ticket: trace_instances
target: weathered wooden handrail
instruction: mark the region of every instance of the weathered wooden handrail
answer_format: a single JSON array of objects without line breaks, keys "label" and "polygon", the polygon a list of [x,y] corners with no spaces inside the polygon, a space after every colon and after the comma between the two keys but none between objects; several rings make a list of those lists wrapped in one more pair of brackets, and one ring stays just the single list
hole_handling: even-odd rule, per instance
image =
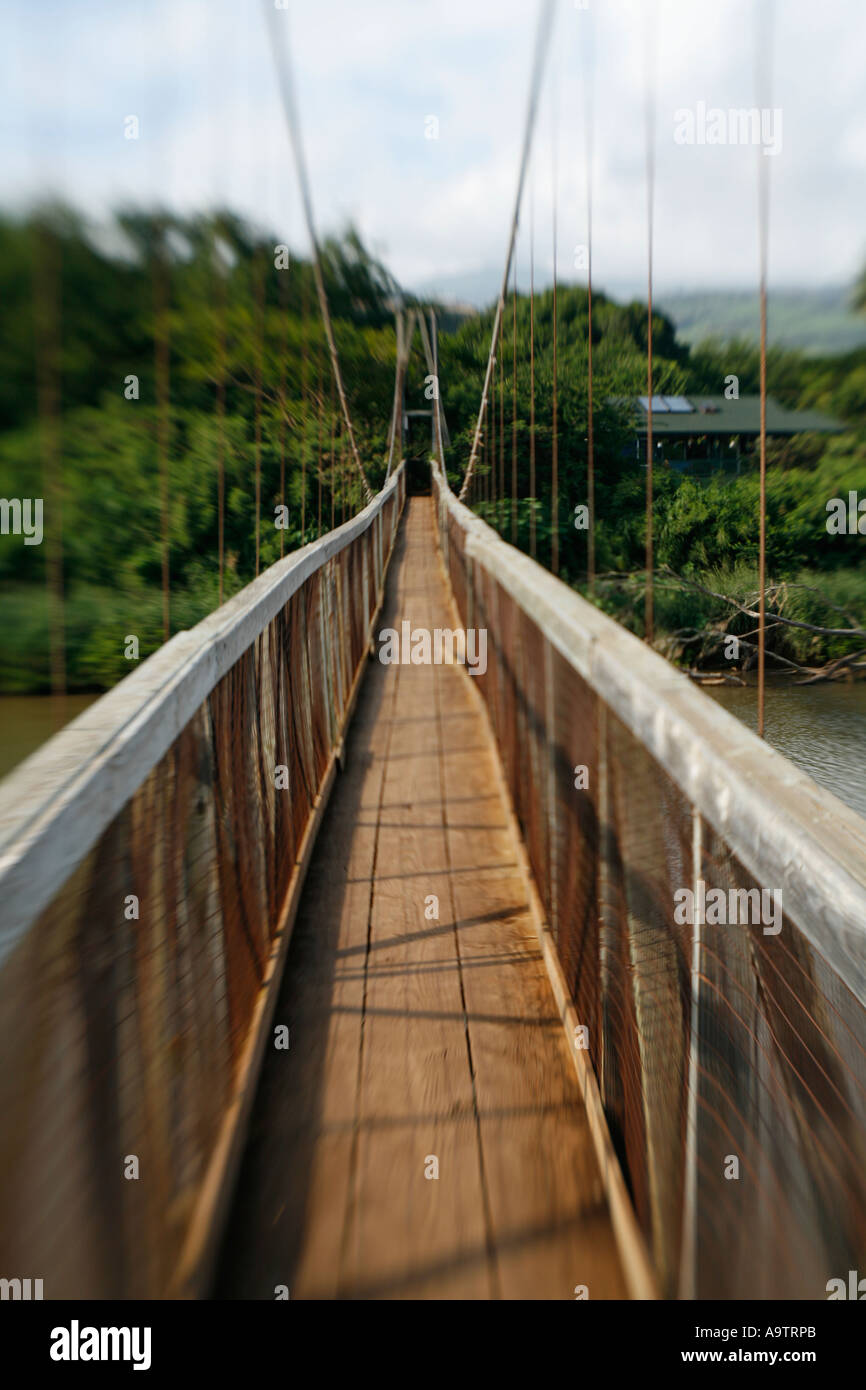
[{"label": "weathered wooden handrail", "polygon": [[434,465],[441,548],[466,627],[488,627],[488,673],[480,681],[551,934],[581,1024],[588,1029],[588,1054],[664,1289],[670,1295],[710,1297],[825,1297],[825,1283],[849,1269],[866,1246],[866,822],[726,712],[652,650],[500,537],[458,500]]},{"label": "weathered wooden handrail", "polygon": [[194,629],[179,634],[0,783],[0,1053],[6,1060],[0,1083],[5,1132],[0,1147],[0,1275],[42,1277],[45,1297],[155,1297],[197,1293],[205,1284],[250,1101],[298,896],[367,653],[406,491],[403,465],[356,518],[277,563]]}]

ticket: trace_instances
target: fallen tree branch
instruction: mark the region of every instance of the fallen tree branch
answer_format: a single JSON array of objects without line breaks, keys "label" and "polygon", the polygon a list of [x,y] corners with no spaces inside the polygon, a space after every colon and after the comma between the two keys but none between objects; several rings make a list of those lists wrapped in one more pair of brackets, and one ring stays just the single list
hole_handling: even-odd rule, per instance
[{"label": "fallen tree branch", "polygon": [[[741,613],[758,620],[761,615],[752,608],[745,606],[731,596],[710,589],[694,581],[682,578],[664,566],[659,572],[683,586],[729,604]],[[866,629],[858,627],[834,628],[813,624],[785,617],[778,613],[773,613],[773,617],[777,622],[824,636],[858,636],[866,638]],[[772,595],[780,586],[770,585],[764,593]]]},{"label": "fallen tree branch", "polygon": [[809,685],[831,679],[840,669],[849,664],[856,662],[858,658],[866,656],[866,647],[858,651],[837,659],[827,667],[813,674],[807,680],[795,682],[799,685]]}]

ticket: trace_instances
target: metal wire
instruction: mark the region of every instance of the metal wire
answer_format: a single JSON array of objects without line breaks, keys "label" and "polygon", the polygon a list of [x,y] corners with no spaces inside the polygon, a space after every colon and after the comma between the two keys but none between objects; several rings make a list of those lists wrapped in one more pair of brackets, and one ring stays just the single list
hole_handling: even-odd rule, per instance
[{"label": "metal wire", "polygon": [[535,324],[534,301],[534,223],[535,213],[534,184],[533,180],[530,203],[530,462],[529,466],[530,474],[529,490],[530,496],[530,555],[536,559],[537,547],[536,522],[536,430],[535,407]]},{"label": "metal wire", "polygon": [[[496,392],[495,359],[494,360],[494,371],[491,377],[490,421],[491,439],[491,500],[492,508],[491,512],[492,524],[495,524],[497,490],[496,483],[497,461],[496,424]],[[483,403],[487,409],[487,398]]]},{"label": "metal wire", "polygon": [[163,637],[166,642],[170,635],[170,539],[168,459],[170,443],[169,395],[170,391],[170,358],[168,296],[168,268],[165,260],[163,232],[158,229],[152,264],[152,275],[154,314],[154,358],[160,503],[161,547],[161,573],[163,608]]},{"label": "metal wire", "polygon": [[[759,601],[758,634],[757,730],[760,737],[764,736],[765,714],[766,564],[766,415],[767,393],[767,276],[769,209],[769,162],[761,145],[757,149],[758,175],[759,298],[760,306],[760,406],[759,463],[760,473],[759,496],[759,572],[758,579]],[[773,9],[772,0],[763,0],[756,11],[756,82],[763,105],[770,106]]]},{"label": "metal wire", "polygon": [[219,605],[223,604],[224,588],[225,497],[225,459],[226,449],[225,426],[225,392],[227,349],[227,286],[224,272],[219,264],[215,237],[211,253],[214,264],[214,277],[217,283],[216,298],[217,303],[216,312],[216,354],[217,478],[218,558],[218,581]]},{"label": "metal wire", "polygon": [[264,341],[264,303],[265,293],[263,264],[259,261],[254,268],[255,285],[254,289],[255,309],[255,369],[254,392],[254,459],[255,481],[255,575],[260,573],[261,489],[262,402]]},{"label": "metal wire", "polygon": [[518,531],[517,476],[517,337],[516,310],[517,290],[516,259],[513,265],[512,280],[512,449],[511,504],[511,542],[516,546]]},{"label": "metal wire", "polygon": [[558,425],[557,416],[558,400],[557,379],[558,375],[557,354],[558,325],[557,312],[557,188],[556,130],[554,125],[552,172],[552,204],[553,272],[552,299],[552,421],[551,452],[551,568],[554,575],[559,574],[559,505],[558,490],[559,484],[558,461]]},{"label": "metal wire", "polygon": [[294,99],[294,87],[290,63],[287,52],[288,15],[285,8],[278,13],[270,0],[262,0],[262,7],[271,43],[271,47],[299,185],[308,234],[313,252],[313,269],[319,304],[340,404],[355,467],[361,480],[363,493],[366,501],[372,500],[372,493],[368,483],[356,442],[347,398],[345,393],[321,266],[321,251],[315,227],[310,189],[301,137],[299,118]]},{"label": "metal wire", "polygon": [[505,464],[505,397],[504,346],[503,342],[498,358],[499,392],[499,481],[500,507],[497,519],[500,532],[504,530],[506,513],[505,508],[506,497]]},{"label": "metal wire", "polygon": [[[308,335],[309,319],[308,290],[306,277],[302,281],[302,405],[303,427],[301,435],[301,544],[306,544],[307,461],[306,434],[309,411],[309,352]],[[281,502],[285,506],[284,484],[281,479]],[[282,532],[281,534],[281,555],[282,553]],[[289,326],[287,317],[287,333]]]},{"label": "metal wire", "polygon": [[481,400],[469,460],[460,493],[461,500],[465,497],[475,468],[487,397],[490,387],[508,285],[509,275],[516,237],[524,183],[530,154],[538,101],[555,10],[554,0],[541,0],[536,31],[534,57],[517,188],[503,276],[496,308]]},{"label": "metal wire", "polygon": [[53,727],[57,731],[65,722],[66,675],[65,593],[63,571],[63,460],[61,444],[61,372],[62,352],[60,332],[61,295],[59,242],[47,227],[41,227],[34,240],[33,283],[34,319],[34,339],[42,480],[47,512],[45,581],[49,614],[50,673]]},{"label": "metal wire", "polygon": [[654,192],[655,184],[655,57],[657,41],[658,7],[655,2],[646,10],[646,84],[645,107],[647,226],[647,394],[648,398],[647,419],[646,534],[645,564],[646,572],[645,601],[645,641],[652,643],[654,635],[654,597],[653,574],[654,567],[653,532],[653,466],[654,462],[653,427],[653,343],[652,339],[653,283]]},{"label": "metal wire", "polygon": [[587,41],[582,51],[584,55],[585,139],[585,153],[587,232],[587,398],[588,421],[587,442],[587,500],[589,525],[587,541],[587,582],[590,593],[594,590],[595,574],[595,527],[596,521],[595,500],[594,433],[593,371],[592,266],[593,228],[593,160],[594,138],[594,20],[592,12],[588,12]]}]

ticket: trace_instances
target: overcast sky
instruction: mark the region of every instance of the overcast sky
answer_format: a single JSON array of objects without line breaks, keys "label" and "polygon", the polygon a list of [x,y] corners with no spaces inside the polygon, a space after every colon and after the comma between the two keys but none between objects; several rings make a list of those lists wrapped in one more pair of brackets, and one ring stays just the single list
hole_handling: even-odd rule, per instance
[{"label": "overcast sky", "polygon": [[[0,0],[1,199],[9,207],[51,188],[98,218],[115,204],[161,202],[185,211],[226,201],[302,250],[305,238],[260,0]],[[404,285],[452,288],[501,272],[517,174],[535,23],[535,4],[522,0],[295,0],[290,9],[291,39],[317,222],[324,233],[352,219]],[[766,104],[755,78],[755,0],[658,0],[656,90],[655,271],[659,289],[753,285],[757,272],[757,170],[761,158],[770,166],[770,284],[821,285],[851,280],[866,256],[866,8],[863,0],[777,0],[770,105],[781,109],[782,152],[767,158],[752,146],[679,144],[674,139],[676,110]],[[594,280],[601,286],[640,290],[646,276],[646,19],[654,0],[559,0],[530,185],[521,223],[519,267],[524,282],[533,202],[538,280],[548,280],[551,271],[553,155],[557,151],[560,275],[576,279],[574,247],[586,241],[586,73],[594,88]],[[141,121],[138,141],[124,139],[124,119],[133,114]],[[438,139],[425,138],[431,115],[438,120]]]}]

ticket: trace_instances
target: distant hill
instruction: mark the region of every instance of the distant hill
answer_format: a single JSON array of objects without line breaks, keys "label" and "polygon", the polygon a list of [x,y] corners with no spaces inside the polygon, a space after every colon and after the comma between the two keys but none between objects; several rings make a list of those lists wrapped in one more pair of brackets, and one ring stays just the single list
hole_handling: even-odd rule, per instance
[{"label": "distant hill", "polygon": [[[866,345],[866,315],[853,312],[850,306],[852,287],[843,285],[820,288],[795,288],[771,289],[769,300],[769,333],[771,344],[802,349],[809,355],[827,355],[845,352]],[[691,345],[712,337],[726,341],[734,338],[759,339],[758,295],[750,290],[698,290],[665,292],[660,286],[656,295],[656,306],[674,321],[680,340]],[[484,308],[495,301],[501,281],[501,271],[490,265],[474,271],[432,278],[413,287],[421,297],[435,297],[454,304],[458,314],[465,314],[468,307]],[[645,296],[645,287],[624,282],[600,284],[596,288],[606,291],[614,301],[623,303]],[[541,293],[549,286],[544,273],[537,275],[536,288]],[[522,294],[528,290],[520,267],[517,282]]]},{"label": "distant hill", "polygon": [[[818,289],[771,289],[768,305],[768,333],[771,344],[802,349],[812,356],[841,353],[866,344],[866,315],[854,313],[850,307],[851,286],[838,286]],[[691,345],[710,337],[723,339],[745,338],[757,341],[759,334],[759,311],[757,294],[750,291],[723,291],[708,290],[658,294],[658,307],[674,321],[680,340]]]},{"label": "distant hill", "polygon": [[496,300],[501,285],[502,269],[488,266],[473,271],[450,273],[434,276],[405,287],[423,299],[433,299],[459,307],[485,308]]}]

